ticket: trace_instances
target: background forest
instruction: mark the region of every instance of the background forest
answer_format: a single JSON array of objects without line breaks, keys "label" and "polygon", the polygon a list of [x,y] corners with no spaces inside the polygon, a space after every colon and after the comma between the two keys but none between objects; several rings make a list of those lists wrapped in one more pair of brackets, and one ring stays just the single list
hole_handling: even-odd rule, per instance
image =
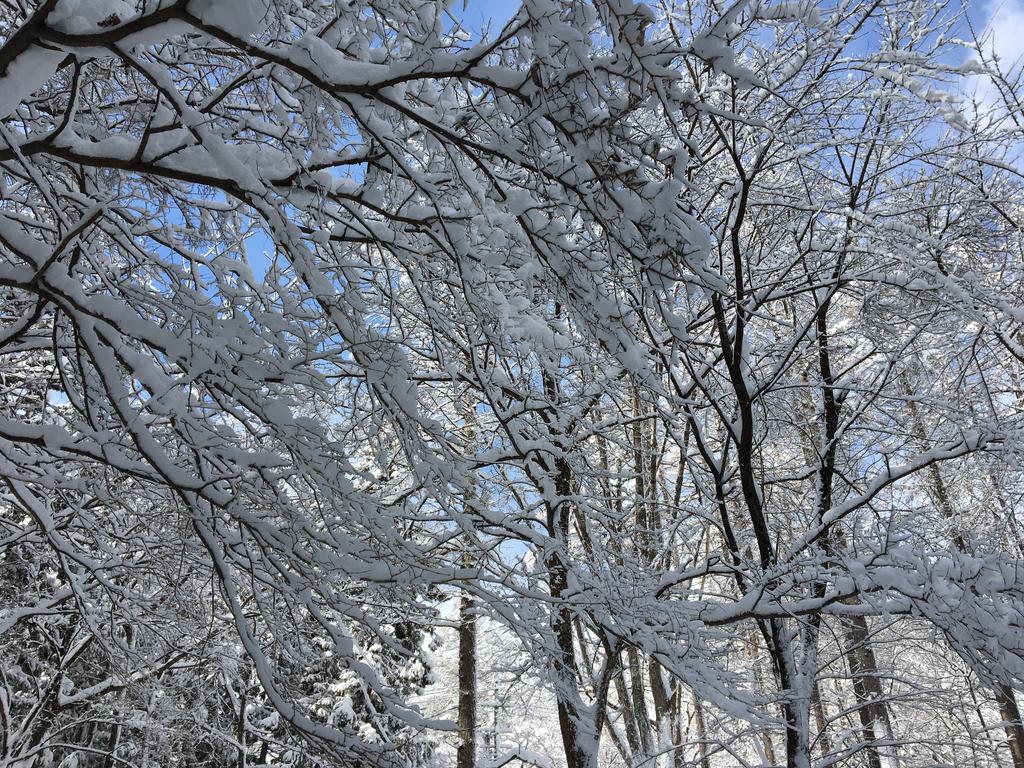
[{"label": "background forest", "polygon": [[1019,12],[931,0],[526,0],[502,23],[475,25],[488,9],[435,0],[0,0],[0,768],[549,766],[655,768],[1024,768],[1024,467],[1024,112],[1021,67],[991,44],[1024,35]]}]

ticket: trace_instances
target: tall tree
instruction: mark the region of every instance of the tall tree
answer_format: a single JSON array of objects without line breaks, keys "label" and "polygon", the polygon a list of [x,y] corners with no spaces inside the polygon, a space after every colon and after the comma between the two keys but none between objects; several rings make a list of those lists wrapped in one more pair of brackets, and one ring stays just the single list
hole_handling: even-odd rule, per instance
[{"label": "tall tree", "polygon": [[[0,764],[421,765],[453,751],[460,768],[477,760],[477,692],[495,683],[478,622],[496,628],[513,668],[550,700],[552,742],[545,757],[521,746],[492,759],[596,765],[998,765],[992,722],[1005,730],[1015,763],[1020,732],[1014,692],[1024,688],[1024,558],[999,525],[1016,531],[1022,389],[1020,73],[988,57],[963,8],[928,2],[662,2],[657,9],[628,0],[529,0],[487,37],[468,31],[455,8],[433,0],[303,3],[296,0],[49,0],[0,3],[0,461]],[[436,631],[455,633],[460,683],[438,716],[419,707]],[[979,72],[996,82],[996,103],[963,105],[951,94]],[[958,685],[996,693],[969,709],[950,702]],[[439,605],[454,594],[461,606],[453,623]],[[957,64],[972,46],[980,62]],[[975,510],[998,507],[999,523]]]}]

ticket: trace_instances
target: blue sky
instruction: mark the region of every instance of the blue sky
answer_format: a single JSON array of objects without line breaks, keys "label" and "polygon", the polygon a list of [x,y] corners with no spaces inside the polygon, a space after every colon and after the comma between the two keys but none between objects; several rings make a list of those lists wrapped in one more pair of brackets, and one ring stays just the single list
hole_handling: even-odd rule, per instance
[{"label": "blue sky", "polygon": [[514,15],[520,5],[520,0],[458,0],[450,6],[452,15],[462,20],[471,32],[478,32],[485,28],[489,20],[492,26],[492,31],[497,29]]}]

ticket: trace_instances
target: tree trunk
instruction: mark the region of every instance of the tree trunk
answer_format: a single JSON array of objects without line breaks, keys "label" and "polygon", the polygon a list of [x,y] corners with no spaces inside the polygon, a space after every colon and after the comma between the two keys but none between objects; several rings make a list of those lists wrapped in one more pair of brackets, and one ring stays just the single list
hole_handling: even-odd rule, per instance
[{"label": "tree trunk", "polygon": [[[747,650],[750,658],[756,688],[760,690],[765,686],[765,679],[766,675],[762,669],[757,640],[758,634],[749,634],[746,639]],[[758,733],[767,762],[773,766],[777,763],[771,732],[765,728],[759,728]]]},{"label": "tree trunk", "polygon": [[556,644],[554,667],[554,683],[560,730],[567,768],[597,768],[597,748],[599,735],[589,714],[582,705],[577,683],[578,674],[574,641],[572,612],[564,600],[568,589],[568,569],[563,559],[567,554],[571,505],[566,500],[571,494],[571,470],[568,462],[560,458],[555,460],[555,491],[560,500],[548,508],[548,531],[557,546],[546,562],[549,578],[549,588],[552,600],[552,628]]},{"label": "tree trunk", "polygon": [[248,747],[246,739],[247,733],[247,680],[243,680],[240,685],[239,702],[239,709],[237,727],[238,755],[238,760],[237,764],[238,768],[246,768],[247,762],[247,753]]},{"label": "tree trunk", "polygon": [[654,753],[653,737],[651,731],[651,723],[646,700],[646,691],[643,678],[643,671],[640,660],[640,656],[635,647],[628,647],[626,653],[629,670],[634,718],[638,728],[642,753],[641,762],[651,757]]},{"label": "tree trunk", "polygon": [[828,733],[828,722],[820,692],[820,686],[817,680],[814,683],[812,693],[812,703],[821,751],[823,757],[827,757],[831,750],[831,742]]},{"label": "tree trunk", "polygon": [[1021,714],[1013,690],[1008,686],[1000,684],[995,689],[994,693],[1001,717],[1004,723],[1004,729],[1007,736],[1007,744],[1015,768],[1022,768],[1024,764],[1024,726],[1022,726]]},{"label": "tree trunk", "polygon": [[[695,727],[697,732],[700,768],[711,768],[706,733],[706,727],[703,715],[703,708],[700,700],[695,692],[693,696]],[[771,755],[770,759],[774,762],[774,750],[771,748]],[[770,738],[768,743],[770,747]]]},{"label": "tree trunk", "polygon": [[844,620],[847,638],[847,654],[864,744],[866,757],[869,768],[881,768],[881,758],[877,746],[878,736],[875,725],[880,723],[881,717],[888,717],[887,710],[882,701],[881,687],[877,675],[873,651],[870,649],[867,624],[863,617],[853,616]]},{"label": "tree trunk", "polygon": [[461,596],[458,632],[459,685],[458,712],[459,744],[457,751],[457,768],[475,768],[476,746],[476,710],[477,698],[476,681],[477,677],[476,670],[477,651],[476,644],[476,618],[473,612],[473,600],[466,592]]}]

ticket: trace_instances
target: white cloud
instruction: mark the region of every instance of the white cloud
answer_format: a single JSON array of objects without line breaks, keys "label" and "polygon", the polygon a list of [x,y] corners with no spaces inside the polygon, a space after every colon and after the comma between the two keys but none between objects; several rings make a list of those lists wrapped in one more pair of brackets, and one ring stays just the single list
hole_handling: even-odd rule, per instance
[{"label": "white cloud", "polygon": [[[1016,69],[1024,57],[1024,0],[992,0],[979,6],[982,25],[979,35],[982,45],[982,50],[987,60],[997,60],[1002,71],[1006,73]],[[998,92],[991,80],[984,76],[971,76],[966,79],[966,90],[969,95],[975,95],[981,105],[991,106],[999,103]]]},{"label": "white cloud", "polygon": [[1000,0],[987,4],[986,51],[994,52],[1006,67],[1015,64],[1024,56],[1024,2],[1020,0]]}]

